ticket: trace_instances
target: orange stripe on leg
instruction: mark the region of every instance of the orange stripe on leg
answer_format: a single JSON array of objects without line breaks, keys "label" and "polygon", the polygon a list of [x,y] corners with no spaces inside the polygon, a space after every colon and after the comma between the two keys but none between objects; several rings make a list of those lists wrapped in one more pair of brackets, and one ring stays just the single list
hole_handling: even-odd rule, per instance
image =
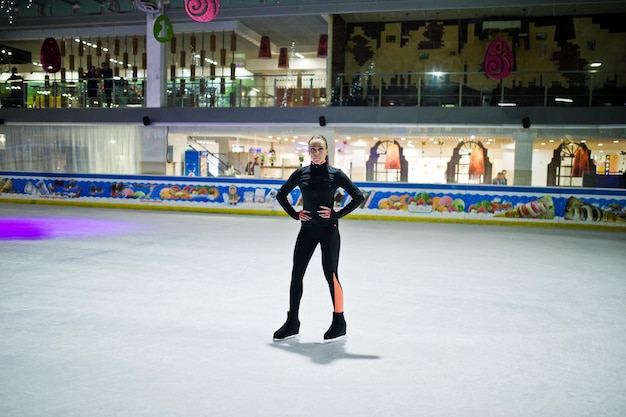
[{"label": "orange stripe on leg", "polygon": [[334,300],[334,313],[343,313],[343,306],[344,302],[343,295],[343,291],[341,286],[335,274],[333,273]]}]

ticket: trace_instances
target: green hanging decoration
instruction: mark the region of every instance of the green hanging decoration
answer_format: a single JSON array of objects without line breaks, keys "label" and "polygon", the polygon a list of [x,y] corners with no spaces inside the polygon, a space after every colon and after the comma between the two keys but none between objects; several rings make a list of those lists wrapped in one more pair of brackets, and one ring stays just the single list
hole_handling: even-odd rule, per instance
[{"label": "green hanging decoration", "polygon": [[[173,25],[172,24],[168,17],[164,15],[160,15],[154,22],[153,31],[154,37],[158,42],[165,43],[171,41],[174,35]],[[164,35],[160,34],[164,33]]]}]

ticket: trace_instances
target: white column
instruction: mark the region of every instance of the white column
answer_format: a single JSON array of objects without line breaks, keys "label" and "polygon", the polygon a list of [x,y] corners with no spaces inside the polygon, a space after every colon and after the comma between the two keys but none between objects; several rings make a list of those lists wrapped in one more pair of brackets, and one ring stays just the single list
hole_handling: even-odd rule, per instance
[{"label": "white column", "polygon": [[513,139],[515,142],[515,154],[514,183],[508,185],[532,185],[532,168],[533,144],[537,136],[536,132],[533,130],[525,129],[525,130],[517,132],[513,134]]},{"label": "white column", "polygon": [[160,108],[166,106],[166,84],[167,80],[166,57],[166,43],[162,43],[155,39],[153,31],[154,22],[160,14],[153,14],[147,13],[146,26],[146,42],[147,64],[145,94],[145,104],[147,108]]}]

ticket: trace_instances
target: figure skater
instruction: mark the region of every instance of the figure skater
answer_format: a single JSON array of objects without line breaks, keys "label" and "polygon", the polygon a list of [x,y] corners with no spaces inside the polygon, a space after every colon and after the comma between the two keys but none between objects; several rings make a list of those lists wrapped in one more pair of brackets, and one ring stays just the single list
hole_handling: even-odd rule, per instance
[{"label": "figure skater", "polygon": [[[301,222],[301,227],[295,243],[290,291],[289,309],[286,322],[273,336],[274,341],[280,341],[298,336],[300,324],[298,316],[303,289],[303,280],[307,266],[317,245],[321,247],[323,271],[328,284],[333,305],[333,317],[331,326],[324,335],[324,341],[329,342],[344,338],[346,334],[346,326],[343,307],[343,291],[338,278],[338,264],[340,248],[340,237],[338,227],[338,220],[358,207],[365,200],[362,194],[344,172],[337,168],[329,166],[327,157],[328,145],[326,138],[320,135],[315,135],[308,142],[311,164],[297,169],[281,187],[275,197],[288,215]],[[295,187],[299,187],[302,195],[303,209],[297,213],[289,203],[287,197]],[[334,197],[338,188],[342,188],[352,198],[345,206],[334,211]]]}]

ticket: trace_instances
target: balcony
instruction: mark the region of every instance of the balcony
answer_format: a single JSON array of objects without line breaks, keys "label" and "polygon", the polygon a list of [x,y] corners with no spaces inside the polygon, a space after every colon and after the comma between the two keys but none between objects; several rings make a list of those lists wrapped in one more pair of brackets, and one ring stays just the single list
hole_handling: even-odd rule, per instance
[{"label": "balcony", "polygon": [[[318,74],[295,73],[239,77],[233,80],[229,77],[201,77],[176,79],[167,83],[166,89],[165,108],[246,108],[352,106],[387,107],[478,107],[489,106],[512,107],[584,107],[625,106],[626,100],[626,74],[596,70],[567,72],[567,76],[580,81],[575,83],[565,81],[562,73],[513,73],[507,79],[499,81],[489,79],[479,72],[449,73],[438,72],[381,74],[337,74],[328,94],[327,80]],[[105,107],[105,91],[100,87],[96,100],[89,100],[85,82],[76,76],[54,81],[47,75],[42,81],[41,74],[35,74],[26,78],[18,91],[10,82],[0,83],[0,92],[3,107],[47,108]],[[128,79],[116,76],[112,92],[113,108],[145,107],[146,81],[138,78]]]}]

